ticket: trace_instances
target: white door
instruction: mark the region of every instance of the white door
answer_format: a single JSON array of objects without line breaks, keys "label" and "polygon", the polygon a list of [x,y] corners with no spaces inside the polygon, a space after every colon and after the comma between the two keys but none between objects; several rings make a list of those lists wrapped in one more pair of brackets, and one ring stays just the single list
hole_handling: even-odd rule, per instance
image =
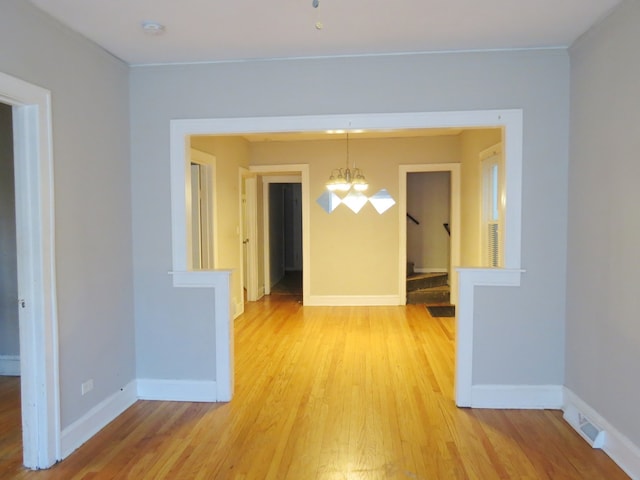
[{"label": "white door", "polygon": [[244,186],[244,190],[242,202],[242,215],[243,233],[242,237],[243,245],[243,265],[244,287],[246,289],[247,301],[255,301],[259,298],[258,275],[258,256],[257,233],[257,180],[255,176],[243,177]]}]

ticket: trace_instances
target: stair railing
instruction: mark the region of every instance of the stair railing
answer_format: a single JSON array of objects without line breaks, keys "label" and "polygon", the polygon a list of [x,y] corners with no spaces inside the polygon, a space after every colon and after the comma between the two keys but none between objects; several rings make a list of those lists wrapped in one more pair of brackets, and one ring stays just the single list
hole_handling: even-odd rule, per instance
[{"label": "stair railing", "polygon": [[417,219],[408,213],[406,215],[408,219],[409,219],[417,225],[421,224],[420,223]]}]

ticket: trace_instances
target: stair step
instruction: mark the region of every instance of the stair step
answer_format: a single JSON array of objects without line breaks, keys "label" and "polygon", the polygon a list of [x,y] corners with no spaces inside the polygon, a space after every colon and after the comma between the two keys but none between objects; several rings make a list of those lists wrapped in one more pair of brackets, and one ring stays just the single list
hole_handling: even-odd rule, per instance
[{"label": "stair step", "polygon": [[448,281],[448,273],[444,272],[445,273],[420,273],[407,276],[407,292],[433,287],[446,286]]},{"label": "stair step", "polygon": [[441,305],[450,303],[450,288],[447,286],[436,286],[407,292],[407,304]]}]

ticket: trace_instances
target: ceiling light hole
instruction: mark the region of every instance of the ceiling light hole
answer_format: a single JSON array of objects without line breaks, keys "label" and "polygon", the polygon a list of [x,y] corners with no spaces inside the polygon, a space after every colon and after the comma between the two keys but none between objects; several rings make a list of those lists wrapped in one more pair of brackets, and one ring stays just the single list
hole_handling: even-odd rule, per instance
[{"label": "ceiling light hole", "polygon": [[165,26],[157,22],[147,21],[141,23],[141,27],[144,33],[148,35],[162,35],[165,31]]}]

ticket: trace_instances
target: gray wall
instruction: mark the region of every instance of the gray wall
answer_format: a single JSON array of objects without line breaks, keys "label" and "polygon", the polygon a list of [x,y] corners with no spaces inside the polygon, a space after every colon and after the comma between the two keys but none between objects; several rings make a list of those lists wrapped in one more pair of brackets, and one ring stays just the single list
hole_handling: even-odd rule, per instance
[{"label": "gray wall", "polygon": [[[169,144],[169,119],[190,118],[389,112],[437,111],[512,108],[524,109],[524,154],[522,267],[527,269],[520,288],[479,289],[475,319],[474,384],[562,384],[564,379],[564,341],[568,140],[569,118],[569,58],[565,50],[473,53],[292,60],[149,67],[136,67],[131,70],[132,169],[133,179],[134,265],[137,335],[137,365],[139,376],[151,375],[163,379],[168,372],[180,373],[180,378],[193,378],[188,372],[202,373],[198,362],[167,357],[166,350],[146,334],[173,336],[181,350],[184,343],[193,342],[200,349],[203,339],[181,333],[180,324],[166,312],[179,311],[183,293],[171,287],[167,272],[171,267]],[[188,320],[196,324],[207,321],[204,315]]]},{"label": "gray wall", "polygon": [[605,21],[582,37],[571,49],[571,149],[569,195],[566,385],[637,445],[640,445],[640,417],[637,412],[640,389],[637,368],[640,361],[640,340],[638,278],[640,267],[640,217],[638,213],[640,169],[640,137],[638,133],[640,122],[640,57],[637,52],[640,41],[640,3],[632,0],[625,2]]},{"label": "gray wall", "polygon": [[[63,429],[135,378],[134,331],[132,285],[132,249],[129,144],[128,67],[91,43],[61,26],[26,2],[14,0],[0,0],[0,71],[48,89],[52,92],[53,137],[57,284],[60,355],[61,419]],[[81,383],[90,378],[94,380],[94,390],[81,397]]]},{"label": "gray wall", "polygon": [[17,300],[18,296],[17,285],[16,230],[15,219],[15,196],[13,158],[12,117],[12,110],[10,106],[0,103],[0,356],[4,355],[11,356],[19,355],[19,329]]}]

